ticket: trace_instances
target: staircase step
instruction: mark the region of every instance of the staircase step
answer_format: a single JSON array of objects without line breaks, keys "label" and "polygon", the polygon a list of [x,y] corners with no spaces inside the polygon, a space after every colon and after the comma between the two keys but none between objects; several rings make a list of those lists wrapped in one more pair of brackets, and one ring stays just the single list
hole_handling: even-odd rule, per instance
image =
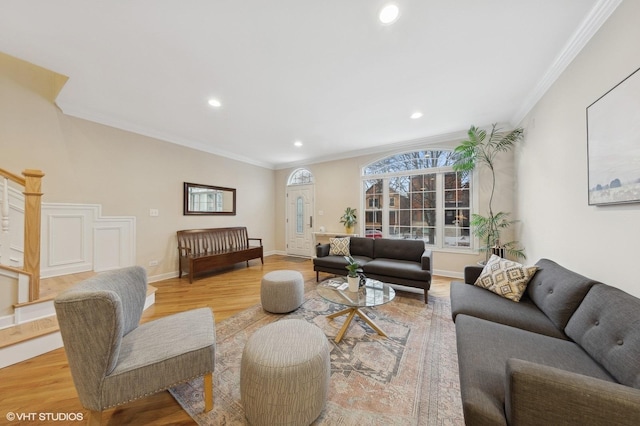
[{"label": "staircase step", "polygon": [[56,316],[52,315],[47,317],[17,325],[0,330],[0,349],[10,346],[35,338],[58,331],[59,330],[58,323]]}]

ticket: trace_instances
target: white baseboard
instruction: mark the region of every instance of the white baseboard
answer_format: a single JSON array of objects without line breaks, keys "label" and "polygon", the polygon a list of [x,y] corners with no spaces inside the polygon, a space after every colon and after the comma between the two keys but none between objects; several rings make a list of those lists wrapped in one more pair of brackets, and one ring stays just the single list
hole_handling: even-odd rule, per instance
[{"label": "white baseboard", "polygon": [[150,276],[149,275],[147,279],[149,284],[150,283],[151,283],[173,278],[178,277],[178,271],[174,271],[172,272]]},{"label": "white baseboard", "polygon": [[463,272],[442,270],[437,270],[437,269],[433,271],[434,276],[435,275],[445,277],[460,279],[464,279],[464,275]]}]

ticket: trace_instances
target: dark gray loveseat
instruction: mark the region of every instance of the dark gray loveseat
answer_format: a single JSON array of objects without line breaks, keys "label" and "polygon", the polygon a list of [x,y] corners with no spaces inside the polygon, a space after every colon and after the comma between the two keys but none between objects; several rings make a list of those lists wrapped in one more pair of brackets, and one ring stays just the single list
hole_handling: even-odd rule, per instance
[{"label": "dark gray loveseat", "polygon": [[[428,292],[431,283],[432,269],[432,255],[430,250],[426,249],[423,240],[385,239],[387,238],[376,239],[357,237],[350,237],[350,254],[361,266],[363,272],[367,277],[379,280],[383,282],[423,289],[425,303],[428,303]],[[319,244],[316,248],[316,257],[313,261],[317,280],[319,280],[319,271],[337,275],[347,275],[345,267],[347,263],[343,255],[330,255],[330,244]]]},{"label": "dark gray loveseat", "polygon": [[501,297],[482,288],[471,285],[481,273],[482,267],[472,266],[465,268],[465,282],[451,282],[451,306],[456,329],[461,391],[465,423],[471,425],[640,425],[640,300],[618,289],[595,281],[568,270],[550,260],[542,259],[536,264],[539,268],[529,283],[521,301],[517,303]]}]

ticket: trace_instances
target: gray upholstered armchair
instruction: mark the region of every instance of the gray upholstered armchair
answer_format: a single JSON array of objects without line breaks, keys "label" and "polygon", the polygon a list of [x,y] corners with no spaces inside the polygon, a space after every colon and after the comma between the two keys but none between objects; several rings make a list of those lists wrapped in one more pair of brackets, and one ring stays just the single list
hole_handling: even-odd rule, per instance
[{"label": "gray upholstered armchair", "polygon": [[136,266],[97,275],[58,295],[55,301],[55,307],[64,345],[73,379],[82,405],[91,412],[89,423],[99,423],[102,410],[167,389],[176,384],[201,376],[205,378],[205,412],[213,408],[212,378],[215,356],[215,330],[213,314],[209,308],[197,309],[172,315],[139,325],[146,297],[147,285],[146,270]]}]

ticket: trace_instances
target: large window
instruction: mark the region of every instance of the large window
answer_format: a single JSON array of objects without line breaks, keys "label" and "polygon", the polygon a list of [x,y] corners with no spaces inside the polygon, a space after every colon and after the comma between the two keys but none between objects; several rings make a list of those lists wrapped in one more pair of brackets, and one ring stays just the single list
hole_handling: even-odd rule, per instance
[{"label": "large window", "polygon": [[472,242],[469,221],[472,212],[471,177],[469,173],[457,173],[452,170],[453,155],[451,151],[418,151],[391,156],[366,166],[363,170],[364,230],[366,236],[374,238],[386,237],[408,239],[422,239],[427,244],[437,248],[472,248]]}]

